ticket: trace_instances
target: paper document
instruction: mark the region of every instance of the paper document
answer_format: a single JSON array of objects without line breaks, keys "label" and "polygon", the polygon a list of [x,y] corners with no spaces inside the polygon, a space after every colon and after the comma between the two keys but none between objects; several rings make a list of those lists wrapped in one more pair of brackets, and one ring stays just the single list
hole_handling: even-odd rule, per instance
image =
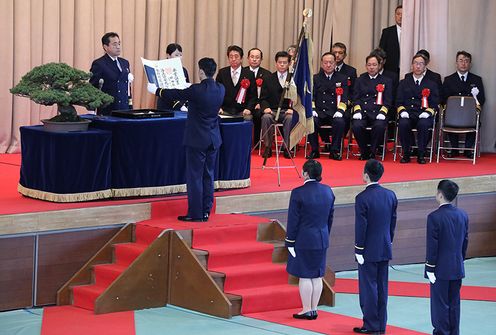
[{"label": "paper document", "polygon": [[186,80],[180,58],[175,58],[160,60],[148,60],[141,57],[145,73],[150,83],[154,83],[157,87],[167,89],[183,89],[189,87],[190,85]]}]

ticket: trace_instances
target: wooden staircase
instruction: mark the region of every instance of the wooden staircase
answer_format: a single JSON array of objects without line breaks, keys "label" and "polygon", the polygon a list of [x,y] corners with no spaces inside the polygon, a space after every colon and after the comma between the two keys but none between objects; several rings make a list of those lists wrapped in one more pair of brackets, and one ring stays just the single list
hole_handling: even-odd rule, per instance
[{"label": "wooden staircase", "polygon": [[[129,224],[124,227],[83,266],[57,293],[57,305],[73,304],[93,311],[97,314],[164,306],[170,304],[212,315],[227,318],[241,314],[242,300],[240,296],[224,293],[225,274],[207,270],[208,251],[192,249],[192,230],[167,230],[161,231],[157,228],[147,227],[158,231],[146,236],[139,232],[148,226],[138,226]],[[284,243],[285,229],[277,220],[269,223],[261,223],[258,227],[257,240],[275,245],[271,260],[275,263],[286,263],[288,255]],[[324,290],[319,304],[334,306],[334,293],[329,284],[333,281],[333,275],[331,271],[324,281]],[[298,278],[290,276],[289,283],[298,285]]]}]

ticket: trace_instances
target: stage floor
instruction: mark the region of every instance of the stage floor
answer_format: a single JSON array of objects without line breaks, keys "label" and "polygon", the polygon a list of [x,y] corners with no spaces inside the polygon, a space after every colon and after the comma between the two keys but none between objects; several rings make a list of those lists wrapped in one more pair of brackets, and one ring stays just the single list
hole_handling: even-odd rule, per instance
[{"label": "stage floor", "polygon": [[[185,198],[185,195],[137,198],[132,199],[97,201],[74,203],[53,203],[25,197],[17,192],[21,157],[20,154],[0,154],[0,182],[2,186],[0,190],[0,215],[54,211],[91,207],[114,206]],[[444,178],[454,178],[488,176],[496,176],[496,154],[483,154],[474,166],[468,161],[444,161],[423,165],[413,162],[409,164],[401,164],[392,160],[392,154],[389,154],[384,162],[385,172],[381,183],[402,183],[433,180]],[[226,191],[220,190],[215,193],[218,203],[239,199],[248,199],[244,196],[261,195],[261,194],[270,195],[279,192],[287,192],[302,184],[302,180],[297,173],[305,161],[301,150],[294,160],[296,169],[290,165],[292,161],[281,157],[280,164],[285,167],[281,169],[281,185],[278,186],[276,170],[269,168],[275,166],[275,157],[270,158],[267,163],[267,168],[262,169],[263,159],[256,153],[252,153],[251,170],[251,187]],[[329,160],[326,155],[319,159],[323,166],[323,182],[335,188],[351,186],[363,186],[362,175],[364,163],[356,158],[340,161]],[[479,186],[477,180],[469,179],[472,188],[476,190]],[[487,183],[487,179],[482,179],[483,183]],[[266,210],[271,208],[260,208]]]}]

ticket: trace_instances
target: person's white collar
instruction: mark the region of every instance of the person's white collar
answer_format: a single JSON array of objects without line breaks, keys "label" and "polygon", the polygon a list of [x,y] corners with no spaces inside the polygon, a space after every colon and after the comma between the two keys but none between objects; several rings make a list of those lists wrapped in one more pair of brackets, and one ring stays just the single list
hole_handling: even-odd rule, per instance
[{"label": "person's white collar", "polygon": [[415,76],[415,74],[412,74],[413,78],[416,83],[417,79],[419,82],[420,83],[421,83],[424,77],[425,72],[418,77]]},{"label": "person's white collar", "polygon": [[451,205],[451,203],[449,202],[445,202],[438,205],[440,206],[437,207],[441,208],[439,207],[446,205]]},{"label": "person's white collar", "polygon": [[369,73],[369,78],[372,79],[376,79],[378,77],[379,73],[378,72],[375,76],[371,76]]},{"label": "person's white collar", "polygon": [[116,57],[110,55],[110,54],[107,53],[108,56],[114,61],[116,61],[118,58],[118,56],[114,56]]},{"label": "person's white collar", "polygon": [[254,68],[250,66],[250,70],[254,72],[258,71],[260,67],[258,67]]},{"label": "person's white collar", "polygon": [[371,183],[367,183],[366,187],[370,186],[371,185],[378,184],[378,182],[369,182]]},{"label": "person's white collar", "polygon": [[462,73],[459,71],[457,71],[457,73],[459,77],[464,76],[466,81],[467,77],[469,71],[464,72],[466,73]]},{"label": "person's white collar", "polygon": [[305,185],[307,182],[316,181],[316,179],[310,179],[312,178],[305,180],[304,183]]}]

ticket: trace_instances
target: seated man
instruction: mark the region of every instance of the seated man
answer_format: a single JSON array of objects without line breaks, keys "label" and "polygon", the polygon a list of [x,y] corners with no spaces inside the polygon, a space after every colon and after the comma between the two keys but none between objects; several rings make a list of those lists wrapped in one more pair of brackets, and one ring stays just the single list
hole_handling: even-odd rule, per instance
[{"label": "seated man", "polygon": [[227,50],[227,55],[230,66],[225,67],[220,69],[216,77],[216,81],[222,84],[225,88],[225,96],[219,114],[238,116],[243,116],[247,119],[252,119],[250,108],[252,109],[256,92],[255,79],[253,73],[249,69],[241,67],[242,63],[243,52],[242,48],[236,45],[230,45]]},{"label": "seated man", "polygon": [[437,84],[429,79],[425,76],[425,71],[427,60],[423,54],[417,54],[412,59],[412,67],[413,71],[412,76],[408,76],[400,82],[397,94],[397,112],[399,116],[398,122],[399,136],[403,152],[401,163],[409,163],[410,161],[413,132],[412,131],[413,127],[417,129],[418,154],[417,161],[420,164],[426,164],[425,155],[427,145],[430,139],[429,128],[433,127],[433,117],[438,106],[439,102],[439,94]]},{"label": "seated man", "polygon": [[[354,105],[352,115],[352,129],[356,139],[360,148],[360,160],[367,160],[370,158],[374,158],[378,147],[383,143],[385,130],[387,126],[387,121],[386,119],[389,108],[392,104],[392,83],[391,79],[383,75],[379,74],[379,61],[377,56],[373,55],[369,55],[366,59],[366,66],[367,72],[362,74],[355,83],[352,100]],[[371,127],[371,131],[366,130],[367,127]]]},{"label": "seated man", "polygon": [[[274,136],[274,131],[272,125],[277,122],[283,122],[283,129],[284,145],[287,149],[289,145],[289,139],[291,128],[293,110],[290,107],[291,101],[288,99],[284,99],[278,121],[275,119],[281,96],[287,79],[290,59],[289,54],[285,51],[280,51],[275,54],[276,71],[269,76],[263,83],[261,93],[261,99],[260,106],[263,113],[261,120],[261,125],[263,137],[265,145],[264,157],[270,157],[272,153],[271,149]],[[288,150],[284,150],[284,158],[290,158]]]},{"label": "seated man", "polygon": [[[426,50],[424,49],[420,49],[422,50],[417,51],[416,55],[421,54],[425,56],[426,60],[426,68],[424,73],[424,77],[434,82],[435,82],[438,87],[438,91],[441,95],[442,82],[440,74],[433,71],[428,68],[427,67],[430,62],[430,53]],[[410,72],[410,73],[405,74],[404,79],[411,78],[413,73],[414,72]]]},{"label": "seated man", "polygon": [[[484,87],[481,77],[470,72],[471,62],[471,54],[465,51],[458,51],[456,57],[456,65],[457,71],[451,75],[445,78],[442,88],[443,100],[445,103],[450,96],[473,96],[476,100],[478,110],[484,105],[485,99]],[[465,148],[473,148],[475,143],[475,133],[467,133],[465,140]],[[458,138],[458,134],[449,134],[449,138],[451,143],[451,147],[459,147]],[[452,158],[458,155],[458,151],[454,150],[448,153],[448,157]],[[468,158],[473,158],[473,151],[465,151],[464,155]]]},{"label": "seated man", "polygon": [[311,159],[320,157],[319,148],[318,133],[326,144],[330,142],[328,132],[322,132],[321,125],[332,125],[332,142],[329,157],[335,160],[341,160],[340,148],[346,125],[349,121],[349,114],[346,113],[348,96],[348,92],[347,77],[343,74],[334,72],[336,63],[334,55],[330,52],[325,52],[321,58],[321,69],[319,73],[314,75],[313,79],[314,85],[313,93],[316,115],[314,115],[314,132],[308,136],[312,149],[311,153],[307,158]]}]

